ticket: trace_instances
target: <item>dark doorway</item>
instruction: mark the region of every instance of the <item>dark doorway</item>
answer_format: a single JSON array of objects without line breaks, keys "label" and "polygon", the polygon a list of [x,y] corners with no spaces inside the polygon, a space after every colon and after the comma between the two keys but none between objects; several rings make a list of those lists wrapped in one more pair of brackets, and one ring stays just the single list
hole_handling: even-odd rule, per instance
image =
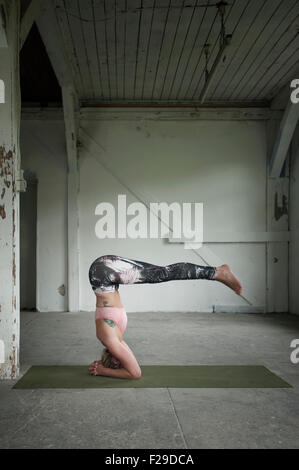
[{"label": "dark doorway", "polygon": [[20,193],[20,310],[36,310],[36,251],[37,239],[36,235],[37,229],[37,180],[34,174],[28,175],[24,174],[27,183],[27,187],[26,191]]}]

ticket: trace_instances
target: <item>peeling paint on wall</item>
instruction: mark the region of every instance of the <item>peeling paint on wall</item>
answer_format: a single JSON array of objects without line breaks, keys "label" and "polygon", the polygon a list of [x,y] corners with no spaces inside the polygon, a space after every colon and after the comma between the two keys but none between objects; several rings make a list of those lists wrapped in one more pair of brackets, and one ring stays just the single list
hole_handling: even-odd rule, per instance
[{"label": "peeling paint on wall", "polygon": [[13,208],[12,216],[13,220],[13,238],[15,235],[16,226],[15,221],[15,209]]},{"label": "peeling paint on wall", "polygon": [[6,217],[5,207],[4,205],[0,205],[0,215],[2,219],[5,219]]},{"label": "peeling paint on wall", "polygon": [[15,286],[16,283],[16,267],[15,256],[15,252],[13,252],[13,262],[12,271],[14,283]]},{"label": "peeling paint on wall", "polygon": [[9,355],[9,359],[11,363],[11,373],[12,379],[16,374],[16,348],[14,345],[12,348],[12,352],[10,356]]},{"label": "peeling paint on wall", "polygon": [[[6,189],[8,189],[12,186],[14,191],[13,170],[13,153],[10,149],[7,153],[4,146],[0,146],[0,184],[1,200],[5,200],[4,199],[6,193]],[[0,216],[3,221],[6,217],[5,203],[0,205]]]},{"label": "peeling paint on wall", "polygon": [[60,287],[59,285],[58,291],[60,295],[65,296],[66,291],[65,286],[63,283]]}]

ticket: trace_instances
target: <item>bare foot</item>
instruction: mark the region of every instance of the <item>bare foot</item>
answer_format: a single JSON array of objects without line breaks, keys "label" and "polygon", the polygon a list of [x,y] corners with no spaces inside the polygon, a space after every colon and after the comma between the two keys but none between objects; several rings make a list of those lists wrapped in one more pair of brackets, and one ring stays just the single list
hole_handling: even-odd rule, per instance
[{"label": "bare foot", "polygon": [[216,280],[224,284],[233,290],[239,295],[241,295],[242,290],[242,286],[240,282],[237,278],[233,273],[228,265],[225,264],[221,266],[216,268],[216,273],[215,280]]}]

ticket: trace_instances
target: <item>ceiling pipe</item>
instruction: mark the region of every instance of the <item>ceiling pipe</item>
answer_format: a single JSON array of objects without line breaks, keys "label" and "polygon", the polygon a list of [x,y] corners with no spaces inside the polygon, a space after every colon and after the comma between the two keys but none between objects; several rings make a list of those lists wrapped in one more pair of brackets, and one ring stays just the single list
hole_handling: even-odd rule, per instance
[{"label": "ceiling pipe", "polygon": [[204,87],[200,95],[199,100],[200,104],[203,104],[208,93],[213,79],[221,62],[225,52],[227,48],[231,42],[231,35],[227,35],[224,42],[219,51],[212,67],[209,74]]},{"label": "ceiling pipe", "polygon": [[[220,48],[216,58],[209,73],[207,67],[207,62],[206,65],[206,78],[204,87],[199,97],[199,103],[203,104],[209,91],[212,81],[223,58],[225,52],[227,48],[230,44],[232,39],[232,35],[225,33],[225,28],[224,19],[225,11],[227,3],[222,1],[217,4],[218,12],[221,17],[221,23],[220,44]],[[209,45],[205,44],[204,48],[206,59],[206,61],[209,53]]]}]

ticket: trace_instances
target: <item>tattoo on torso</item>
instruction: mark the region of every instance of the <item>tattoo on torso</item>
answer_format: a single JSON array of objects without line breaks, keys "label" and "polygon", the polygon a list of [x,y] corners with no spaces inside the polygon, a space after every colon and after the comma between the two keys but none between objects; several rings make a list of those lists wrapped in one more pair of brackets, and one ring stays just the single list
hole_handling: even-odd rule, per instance
[{"label": "tattoo on torso", "polygon": [[115,327],[115,325],[114,321],[113,321],[109,319],[104,319],[104,320],[109,326],[114,327]]}]

